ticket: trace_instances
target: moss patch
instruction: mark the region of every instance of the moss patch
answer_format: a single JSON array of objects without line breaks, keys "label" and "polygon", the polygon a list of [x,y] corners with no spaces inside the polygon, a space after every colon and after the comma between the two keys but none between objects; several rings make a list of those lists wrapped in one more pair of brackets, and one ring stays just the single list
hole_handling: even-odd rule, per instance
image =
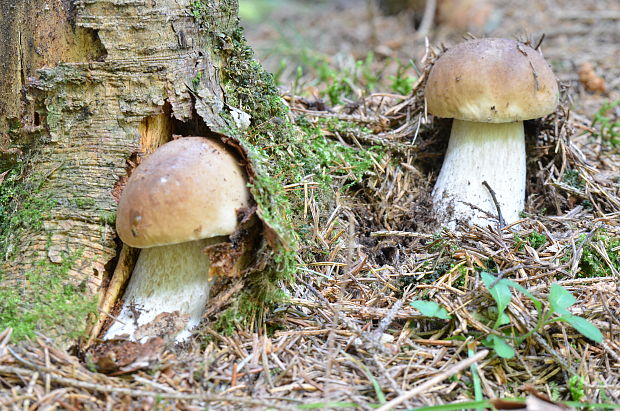
[{"label": "moss patch", "polygon": [[39,231],[43,229],[44,214],[53,208],[56,202],[50,195],[42,196],[38,194],[43,178],[36,176],[31,176],[24,178],[25,163],[21,163],[18,167],[8,172],[4,180],[0,185],[0,250],[4,259],[10,259],[20,249],[16,239],[23,230],[30,230]]},{"label": "moss patch", "polygon": [[[75,253],[71,255],[65,255],[60,264],[54,264],[43,260],[35,263],[35,267],[24,274],[23,280],[13,287],[0,289],[0,330],[9,327],[13,328],[13,339],[34,338],[37,330],[57,330],[57,335],[63,338],[73,339],[82,336],[84,332],[88,315],[96,313],[97,301],[95,297],[87,300],[82,296],[86,294],[86,283],[72,284],[68,276],[69,271],[81,254]],[[0,283],[7,281],[6,274],[0,274]]]},{"label": "moss patch", "polygon": [[251,126],[245,130],[240,130],[231,119],[230,113],[220,113],[221,117],[228,120],[229,129],[219,131],[238,140],[249,155],[255,175],[251,189],[252,194],[258,205],[260,218],[278,234],[280,242],[260,251],[259,255],[271,254],[271,263],[257,275],[247,279],[252,290],[228,311],[221,315],[222,326],[245,319],[253,318],[258,305],[282,300],[282,292],[277,285],[279,280],[291,280],[297,267],[298,252],[304,260],[303,252],[313,247],[297,247],[301,240],[306,241],[303,234],[307,229],[303,214],[305,204],[304,191],[298,185],[308,182],[318,186],[324,194],[313,197],[322,201],[321,208],[333,201],[334,192],[331,188],[335,178],[344,190],[354,187],[382,156],[382,149],[374,147],[369,150],[348,147],[325,137],[325,130],[334,132],[360,126],[329,118],[318,124],[311,124],[298,117],[296,126],[291,121],[290,114],[276,86],[272,75],[264,70],[254,58],[252,50],[246,43],[242,29],[236,21],[227,32],[212,31],[208,23],[213,15],[229,12],[229,10],[214,10],[201,1],[193,1],[190,6],[190,12],[207,35],[220,61],[221,78],[226,103],[249,114],[251,118]]},{"label": "moss patch", "polygon": [[[614,276],[613,270],[620,272],[620,238],[610,236],[607,232],[603,231],[592,237],[591,241],[585,244],[583,250],[579,267],[578,277],[597,277]],[[581,241],[586,241],[586,236],[582,236]],[[606,254],[609,260],[602,256]]]},{"label": "moss patch", "polygon": [[[75,252],[70,255],[62,255],[59,263],[52,263],[46,259],[37,261],[23,272],[9,272],[4,269],[0,271],[0,329],[10,327],[14,329],[13,338],[18,340],[27,337],[34,337],[37,330],[54,330],[63,338],[74,338],[81,335],[84,331],[88,314],[96,312],[96,298],[87,299],[83,296],[87,294],[85,283],[76,284],[72,283],[68,273],[80,256],[81,252]],[[0,252],[5,260],[11,260],[20,254],[25,246],[19,243],[17,239],[24,238],[23,232],[37,233],[44,230],[43,223],[45,216],[57,203],[50,193],[42,194],[40,190],[45,178],[40,176],[22,176],[26,164],[21,165],[10,171],[0,186]]]}]

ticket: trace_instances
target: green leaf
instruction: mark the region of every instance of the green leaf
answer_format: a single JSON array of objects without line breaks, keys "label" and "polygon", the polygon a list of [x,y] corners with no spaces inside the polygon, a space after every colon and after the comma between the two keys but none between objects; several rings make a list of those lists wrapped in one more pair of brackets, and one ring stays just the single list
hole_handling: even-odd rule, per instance
[{"label": "green leaf", "polygon": [[506,280],[501,280],[503,281],[510,287],[518,291],[529,298],[531,300],[532,300],[538,310],[542,307],[541,302],[532,294],[529,291],[519,284],[511,280],[505,279]]},{"label": "green leaf", "polygon": [[504,325],[511,323],[510,322],[510,318],[506,313],[502,313],[498,318],[497,322],[499,326]]},{"label": "green leaf", "polygon": [[451,317],[446,309],[442,307],[437,303],[433,301],[429,301],[415,300],[410,303],[410,305],[419,311],[423,315],[427,317],[445,319],[450,319]]},{"label": "green leaf", "polygon": [[515,352],[513,348],[502,338],[496,335],[492,334],[487,336],[483,342],[485,346],[494,349],[496,353],[499,357],[509,359],[515,357]]},{"label": "green leaf", "polygon": [[496,302],[497,306],[498,316],[494,328],[500,326],[505,319],[504,312],[511,300],[512,294],[505,280],[499,280],[498,282],[496,277],[486,272],[482,272],[481,277],[483,282]]},{"label": "green leaf", "polygon": [[[476,401],[483,401],[483,393],[481,385],[481,381],[480,376],[478,372],[478,367],[476,363],[470,365],[470,370],[473,382],[474,392],[474,396]],[[470,346],[468,349],[468,355],[471,359],[475,354],[474,348]]]},{"label": "green leaf", "polygon": [[569,317],[573,315],[571,312],[567,310],[562,308],[556,307],[554,308],[552,305],[550,312],[548,315],[549,318],[554,313],[558,315],[560,317],[558,318],[561,322],[567,320],[563,317]]},{"label": "green leaf", "polygon": [[551,306],[552,311],[563,315],[567,312],[567,308],[575,304],[576,300],[574,296],[567,290],[558,284],[555,283],[550,286],[549,302]]},{"label": "green leaf", "polygon": [[386,401],[385,394],[384,394],[380,385],[376,378],[372,375],[368,369],[366,369],[367,374],[374,388],[377,399],[380,404],[384,404]]},{"label": "green leaf", "polygon": [[599,343],[603,341],[603,336],[599,329],[593,324],[591,322],[584,318],[572,315],[566,315],[562,317],[562,318],[577,330],[581,334],[595,342]]}]

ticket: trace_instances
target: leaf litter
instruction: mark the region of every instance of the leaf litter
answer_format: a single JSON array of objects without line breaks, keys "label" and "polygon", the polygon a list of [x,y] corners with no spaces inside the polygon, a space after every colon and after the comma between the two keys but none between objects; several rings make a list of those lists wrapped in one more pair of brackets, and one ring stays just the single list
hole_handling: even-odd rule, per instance
[{"label": "leaf litter", "polygon": [[[291,185],[290,190],[304,190],[303,218],[307,223],[296,280],[284,286],[290,296],[248,330],[236,330],[231,336],[217,331],[209,323],[203,324],[197,337],[184,345],[138,355],[147,364],[126,375],[108,375],[96,371],[96,365],[85,358],[58,350],[43,335],[31,342],[10,343],[10,329],[0,334],[0,403],[2,408],[129,409],[198,409],[207,406],[219,409],[289,409],[309,407],[369,409],[389,400],[402,399],[401,406],[408,408],[468,400],[476,395],[472,372],[456,367],[481,350],[488,335],[501,340],[514,350],[514,356],[506,359],[492,350],[475,366],[484,398],[524,397],[534,387],[554,399],[573,399],[574,375],[579,377],[588,402],[620,402],[620,300],[618,289],[620,278],[620,160],[617,149],[598,137],[590,119],[571,111],[567,90],[557,111],[543,119],[526,122],[528,142],[528,196],[524,218],[511,228],[471,227],[456,233],[443,231],[433,216],[430,195],[447,143],[449,122],[425,114],[423,95],[425,77],[440,49],[427,48],[426,64],[408,96],[386,93],[360,94],[355,104],[332,104],[321,99],[285,94],[293,122],[319,127],[328,140],[363,152],[377,146],[381,152],[361,178],[347,174],[356,168],[341,158],[332,170],[333,198],[325,202],[318,184]],[[535,300],[541,301],[543,310],[550,310],[549,295],[559,285],[576,299],[566,310],[600,329],[604,341],[596,344],[566,322],[551,322],[541,328]],[[510,280],[530,294],[514,292],[501,311],[507,316],[498,322],[497,302],[482,281],[482,272]],[[441,316],[425,315],[410,305],[412,301],[434,302]],[[325,118],[341,123],[336,128],[325,124]]]}]

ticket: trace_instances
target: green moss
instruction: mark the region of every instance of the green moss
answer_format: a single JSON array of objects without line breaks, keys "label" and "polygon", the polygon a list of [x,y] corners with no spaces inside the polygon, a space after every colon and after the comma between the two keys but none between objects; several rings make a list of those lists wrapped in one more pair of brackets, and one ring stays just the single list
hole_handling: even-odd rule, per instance
[{"label": "green moss", "polygon": [[580,189],[584,188],[585,184],[584,180],[582,178],[577,170],[571,169],[567,169],[562,177],[563,182],[575,188]]},{"label": "green moss", "polygon": [[[310,84],[318,89],[318,95],[329,100],[332,105],[336,105],[358,100],[360,91],[372,93],[383,78],[383,72],[387,67],[388,60],[383,60],[387,63],[377,63],[373,53],[369,52],[365,58],[334,68],[334,59],[330,56],[318,53],[314,50],[305,49],[289,43],[285,48],[279,51],[284,55],[293,54],[295,59],[288,64],[299,64],[295,72],[295,78],[291,88],[294,95],[304,95],[304,84]],[[396,84],[401,85],[405,82],[404,77],[405,67],[397,76],[390,76],[392,86]]]},{"label": "green moss", "polygon": [[116,211],[105,211],[101,213],[99,217],[99,221],[103,224],[109,225],[113,225],[115,223],[116,219]]},{"label": "green moss", "polygon": [[[291,123],[288,110],[281,97],[271,74],[267,73],[253,57],[253,52],[244,39],[242,28],[235,22],[228,27],[215,30],[209,24],[212,15],[226,13],[231,10],[215,10],[202,1],[193,1],[190,6],[190,12],[207,35],[220,70],[226,105],[219,115],[228,122],[228,128],[219,131],[238,140],[249,155],[255,175],[250,191],[258,205],[260,218],[279,235],[279,243],[267,245],[258,254],[271,260],[264,271],[247,279],[252,290],[237,300],[234,306],[220,316],[221,328],[229,328],[241,321],[248,321],[256,316],[257,309],[281,300],[284,296],[278,285],[279,280],[291,280],[297,267],[300,240],[307,241],[304,234],[308,224],[303,220],[304,195],[303,190],[286,190],[288,185],[311,181],[326,188],[339,178],[344,191],[360,183],[375,161],[380,161],[383,154],[380,148],[374,147],[369,150],[347,147],[325,137],[322,130],[326,128],[333,131],[359,130],[358,126],[330,118],[318,124],[311,124],[299,117],[297,125]],[[251,126],[245,130],[238,129],[227,111],[230,106],[248,113],[251,117]],[[332,202],[333,190],[316,190],[315,200],[326,203]],[[309,247],[301,247],[303,260]]]},{"label": "green moss", "polygon": [[96,201],[92,198],[82,197],[84,198],[75,198],[71,200],[71,203],[76,207],[80,209],[90,209],[96,206]]},{"label": "green moss", "polygon": [[[232,306],[221,313],[216,324],[216,328],[229,335],[233,334],[236,328],[241,325],[251,323],[256,323],[256,320],[265,312],[260,308],[270,307],[277,303],[285,300],[288,296],[280,289],[276,289],[259,294],[245,292],[233,302]],[[273,283],[268,287],[273,288]]]},{"label": "green moss", "polygon": [[[611,264],[616,271],[620,271],[620,238],[609,236],[604,230],[592,237],[591,241],[584,245],[579,267],[578,277],[598,277],[613,276],[612,269],[602,256],[600,252],[595,249],[594,244],[605,250],[609,258]],[[587,240],[584,234],[580,239],[581,243]]]},{"label": "green moss", "polygon": [[[72,339],[82,336],[84,332],[88,315],[96,313],[97,301],[95,297],[88,299],[83,297],[86,293],[86,283],[72,284],[68,272],[82,254],[78,252],[71,255],[64,255],[61,263],[56,264],[43,260],[36,263],[33,269],[26,272],[22,281],[12,288],[0,288],[0,330],[9,327],[13,328],[13,338],[18,340],[26,337],[33,338],[37,331],[47,331],[51,330],[64,338]],[[0,283],[4,283],[7,279],[7,274],[0,274]]]},{"label": "green moss", "polygon": [[13,139],[17,139],[19,137],[21,128],[22,128],[22,125],[19,119],[11,118],[9,119],[8,120],[8,133]]},{"label": "green moss", "polygon": [[192,85],[195,91],[199,87],[203,74],[203,72],[198,72],[192,79]]},{"label": "green moss", "polygon": [[[288,156],[289,162],[281,166],[278,171],[283,175],[288,175],[288,183],[299,182],[312,175],[312,181],[319,184],[326,189],[332,187],[335,179],[341,179],[343,190],[361,183],[364,177],[373,168],[373,164],[381,162],[385,152],[383,147],[376,146],[365,149],[354,147],[346,146],[325,137],[325,130],[331,133],[357,133],[361,131],[358,125],[334,119],[323,119],[313,126],[301,116],[296,119],[296,125],[295,132],[302,137],[296,141],[294,147],[288,146],[282,146],[281,157]],[[300,193],[299,200],[303,200]]]},{"label": "green moss", "polygon": [[[63,255],[59,264],[52,263],[46,259],[35,262],[33,266],[24,272],[16,273],[0,271],[0,330],[11,326],[14,330],[13,338],[18,339],[35,336],[35,331],[56,332],[64,338],[75,338],[84,331],[88,314],[96,312],[96,299],[84,298],[86,283],[74,284],[68,276],[69,271],[81,255],[81,251],[68,255]],[[22,246],[17,240],[24,237],[24,230],[34,235],[44,230],[43,223],[49,211],[58,204],[51,193],[42,194],[40,189],[46,177],[23,175],[26,165],[22,163],[9,172],[0,186],[0,252],[6,261],[20,255]]]},{"label": "green moss", "polygon": [[548,237],[544,234],[539,233],[535,231],[529,234],[524,238],[518,233],[513,234],[513,239],[515,246],[518,251],[522,251],[526,243],[532,248],[537,249],[541,247],[548,242]]},{"label": "green moss", "polygon": [[399,64],[395,75],[389,77],[391,84],[390,86],[393,91],[402,95],[409,95],[413,90],[413,86],[417,78],[406,75],[406,71],[408,67],[413,65],[412,63],[406,64],[408,65]]},{"label": "green moss", "polygon": [[40,231],[43,227],[44,215],[56,205],[56,201],[51,194],[40,195],[39,190],[44,178],[37,176],[30,176],[24,178],[25,163],[21,163],[9,172],[0,186],[0,251],[5,259],[10,259],[12,255],[19,250],[19,246],[16,242],[23,230],[29,230]]},{"label": "green moss", "polygon": [[534,231],[527,236],[526,240],[531,247],[535,249],[539,248],[548,242],[548,239],[546,235]]}]

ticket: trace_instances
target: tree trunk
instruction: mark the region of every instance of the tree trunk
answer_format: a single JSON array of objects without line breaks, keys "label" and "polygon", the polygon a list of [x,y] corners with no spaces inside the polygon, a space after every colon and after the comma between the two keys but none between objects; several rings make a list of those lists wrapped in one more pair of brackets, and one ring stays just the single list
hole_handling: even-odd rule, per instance
[{"label": "tree trunk", "polygon": [[[0,280],[0,327],[13,326],[18,335],[32,335],[36,330],[61,339],[66,343],[83,332],[90,313],[95,313],[97,300],[107,287],[118,259],[121,245],[115,236],[114,219],[118,197],[129,170],[140,158],[175,135],[211,135],[213,131],[238,130],[258,116],[231,84],[242,84],[241,79],[261,78],[261,68],[236,49],[245,47],[238,24],[236,0],[80,0],[28,1],[0,0],[2,36],[0,51],[3,63],[0,79],[0,128],[2,135],[3,169],[12,168],[2,186],[2,206],[10,211],[2,219],[2,247],[5,261]],[[118,266],[132,265],[125,252]],[[274,93],[273,87],[256,88],[259,93]],[[241,56],[243,65],[230,60]]]}]

